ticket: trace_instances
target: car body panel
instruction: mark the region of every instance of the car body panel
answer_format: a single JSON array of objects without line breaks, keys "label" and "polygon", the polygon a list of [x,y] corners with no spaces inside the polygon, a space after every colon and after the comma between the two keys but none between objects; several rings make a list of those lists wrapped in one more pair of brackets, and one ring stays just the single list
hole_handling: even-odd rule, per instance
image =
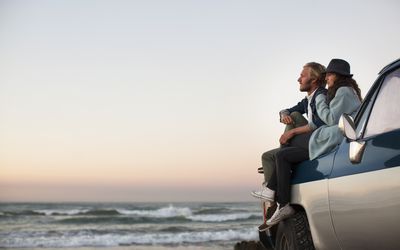
[{"label": "car body panel", "polygon": [[343,249],[400,249],[400,218],[399,214],[400,208],[400,184],[399,180],[400,172],[400,167],[378,170],[365,173],[346,176],[329,180],[329,200],[333,223],[337,237]]},{"label": "car body panel", "polygon": [[366,147],[360,163],[356,164],[349,163],[348,154],[349,142],[344,141],[339,150],[336,157],[332,174],[329,180],[329,199],[332,218],[337,236],[341,244],[344,249],[353,249],[357,248],[370,249],[400,249],[400,242],[397,238],[400,234],[400,179],[400,130],[394,130],[374,137],[365,139]]},{"label": "car body panel", "polygon": [[345,139],[340,146],[336,156],[334,167],[332,173],[328,178],[336,178],[350,175],[363,173],[371,171],[375,171],[387,168],[396,167],[400,166],[400,130],[396,130],[362,140],[367,144],[360,163],[356,164],[351,163],[349,159],[349,142]]},{"label": "car body panel", "polygon": [[314,245],[318,249],[339,249],[339,245],[334,230],[329,209],[328,188],[328,182],[327,178],[322,180],[314,181],[301,184],[292,185],[292,197],[291,204],[297,204],[302,206],[306,212]]},{"label": "car body panel", "polygon": [[326,179],[329,177],[332,171],[333,163],[335,155],[336,150],[311,161],[305,161],[297,165],[293,173],[291,181],[291,185],[297,184],[304,183]]}]

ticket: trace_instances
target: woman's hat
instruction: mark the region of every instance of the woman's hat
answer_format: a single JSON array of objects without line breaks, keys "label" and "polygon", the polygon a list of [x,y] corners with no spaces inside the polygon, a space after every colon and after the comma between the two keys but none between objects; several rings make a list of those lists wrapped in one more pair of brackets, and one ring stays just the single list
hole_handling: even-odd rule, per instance
[{"label": "woman's hat", "polygon": [[327,67],[326,72],[327,73],[335,73],[346,76],[351,77],[354,75],[352,74],[350,74],[350,66],[348,62],[344,60],[340,59],[332,59]]}]

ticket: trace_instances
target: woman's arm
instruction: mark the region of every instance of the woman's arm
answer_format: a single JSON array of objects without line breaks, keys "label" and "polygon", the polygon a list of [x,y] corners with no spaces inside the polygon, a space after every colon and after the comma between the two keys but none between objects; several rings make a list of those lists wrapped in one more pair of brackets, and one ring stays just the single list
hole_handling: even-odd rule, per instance
[{"label": "woman's arm", "polygon": [[316,97],[316,102],[317,112],[322,121],[329,126],[338,124],[340,116],[344,113],[352,113],[358,106],[360,102],[357,96],[351,87],[340,87],[337,91],[335,97],[331,101],[328,106],[324,100],[320,100],[323,98],[318,98],[319,96]]}]

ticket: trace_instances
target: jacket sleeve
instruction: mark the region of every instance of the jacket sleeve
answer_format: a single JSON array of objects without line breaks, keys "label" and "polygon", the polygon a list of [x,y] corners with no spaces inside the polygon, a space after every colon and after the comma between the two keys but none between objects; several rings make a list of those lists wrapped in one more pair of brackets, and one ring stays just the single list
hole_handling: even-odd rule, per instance
[{"label": "jacket sleeve", "polygon": [[318,128],[317,125],[314,124],[312,120],[309,120],[308,123],[308,125],[312,131]]},{"label": "jacket sleeve", "polygon": [[[324,124],[319,124],[319,126],[315,125],[313,121],[315,117],[316,116],[317,116],[319,120],[316,122],[321,122],[321,121],[325,123],[325,121],[324,121],[319,117],[318,112],[316,109],[313,109],[313,119],[310,120],[308,124],[311,129],[314,130],[318,128],[320,126]],[[319,93],[319,94],[315,96],[314,102],[314,106],[317,107],[318,107],[318,103],[323,102],[323,104],[326,104],[326,94],[324,93]],[[317,113],[314,113],[315,112]]]},{"label": "jacket sleeve", "polygon": [[298,104],[290,108],[282,110],[279,112],[280,118],[281,120],[283,115],[290,115],[290,113],[298,111],[297,112],[301,113],[299,114],[304,114],[305,112],[305,108],[307,104],[307,98],[304,98],[302,101],[298,102]]},{"label": "jacket sleeve", "polygon": [[340,117],[343,113],[352,114],[359,106],[360,102],[357,96],[351,87],[340,87],[337,91],[335,96],[328,105],[325,101],[321,100],[323,98],[316,98],[316,102],[317,112],[322,121],[323,121],[329,126],[337,125]]}]

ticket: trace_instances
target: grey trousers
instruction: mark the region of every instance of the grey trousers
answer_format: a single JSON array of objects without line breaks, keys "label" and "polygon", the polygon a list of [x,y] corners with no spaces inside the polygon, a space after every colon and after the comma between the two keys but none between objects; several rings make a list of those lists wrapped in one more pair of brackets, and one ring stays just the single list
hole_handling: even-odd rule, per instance
[{"label": "grey trousers", "polygon": [[[276,159],[275,154],[282,148],[276,148],[271,150],[270,150],[262,154],[261,161],[262,159],[262,165],[264,173],[264,181],[267,182],[269,181],[274,170],[276,165]],[[294,124],[286,125],[285,130],[285,132],[294,128],[303,126],[309,123],[308,122],[299,112],[293,112],[289,115],[293,118]]]}]

